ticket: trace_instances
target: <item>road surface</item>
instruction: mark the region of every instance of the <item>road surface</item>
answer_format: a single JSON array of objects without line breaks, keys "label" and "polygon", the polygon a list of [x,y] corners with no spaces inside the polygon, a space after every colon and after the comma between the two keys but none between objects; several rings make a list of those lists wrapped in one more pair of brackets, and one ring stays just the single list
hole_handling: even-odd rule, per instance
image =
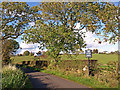
[{"label": "road surface", "polygon": [[72,81],[61,78],[53,75],[48,74],[41,72],[34,71],[27,68],[22,68],[22,72],[23,70],[29,77],[32,84],[34,88],[50,88],[54,89],[59,88],[78,88],[82,90],[84,89],[82,88],[87,88],[84,90],[92,90],[92,89],[87,87],[83,85],[81,85]]}]

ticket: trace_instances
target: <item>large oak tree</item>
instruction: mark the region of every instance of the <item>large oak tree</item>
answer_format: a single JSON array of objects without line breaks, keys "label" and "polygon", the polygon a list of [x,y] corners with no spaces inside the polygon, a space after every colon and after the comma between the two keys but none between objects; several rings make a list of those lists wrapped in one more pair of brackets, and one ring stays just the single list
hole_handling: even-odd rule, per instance
[{"label": "large oak tree", "polygon": [[[27,42],[40,43],[42,47],[46,47],[48,50],[50,55],[56,59],[59,55],[61,51],[66,52],[73,52],[77,50],[77,49],[85,46],[83,39],[84,37],[83,33],[81,30],[85,28],[90,31],[94,32],[98,35],[104,36],[103,40],[112,42],[117,42],[118,38],[119,38],[118,31],[118,7],[113,4],[105,2],[100,3],[94,2],[53,2],[47,3],[49,2],[42,2],[44,3],[40,3],[39,10],[41,13],[41,20],[39,20],[35,22],[35,26],[33,26],[27,30],[25,32],[24,38]],[[80,23],[80,27],[79,29],[75,29],[75,27],[77,23]]]},{"label": "large oak tree", "polygon": [[[52,57],[56,58],[60,55],[59,54],[61,51],[66,52],[72,51],[73,52],[77,50],[77,49],[85,46],[83,39],[84,37],[83,33],[81,30],[85,28],[86,29],[89,31],[94,32],[98,35],[101,36],[102,36],[102,41],[103,39],[106,43],[108,40],[111,44],[112,41],[113,43],[118,41],[119,38],[118,27],[119,22],[118,11],[119,8],[112,3],[104,2],[53,2],[47,3],[49,2],[42,2],[44,3],[40,3],[40,5],[38,9],[41,13],[41,20],[39,20],[35,22],[35,26],[33,26],[27,30],[25,32],[24,39],[28,42],[40,43],[44,48],[44,46],[48,49],[49,53]],[[75,29],[75,27],[77,23],[80,23],[80,27],[79,29]]]}]

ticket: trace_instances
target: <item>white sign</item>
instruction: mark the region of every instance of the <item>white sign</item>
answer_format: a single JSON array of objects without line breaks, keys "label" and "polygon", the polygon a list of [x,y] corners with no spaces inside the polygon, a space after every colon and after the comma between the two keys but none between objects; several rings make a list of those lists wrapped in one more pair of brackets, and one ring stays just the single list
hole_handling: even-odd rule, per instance
[{"label": "white sign", "polygon": [[92,50],[85,50],[86,57],[88,57],[92,58]]}]

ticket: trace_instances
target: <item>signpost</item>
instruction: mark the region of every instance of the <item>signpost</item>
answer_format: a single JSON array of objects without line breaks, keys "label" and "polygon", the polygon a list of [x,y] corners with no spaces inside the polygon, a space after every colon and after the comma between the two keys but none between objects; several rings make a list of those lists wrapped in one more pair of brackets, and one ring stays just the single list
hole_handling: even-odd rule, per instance
[{"label": "signpost", "polygon": [[88,57],[88,66],[89,76],[90,74],[90,62],[89,58],[92,58],[92,50],[85,50],[85,55],[87,59]]}]

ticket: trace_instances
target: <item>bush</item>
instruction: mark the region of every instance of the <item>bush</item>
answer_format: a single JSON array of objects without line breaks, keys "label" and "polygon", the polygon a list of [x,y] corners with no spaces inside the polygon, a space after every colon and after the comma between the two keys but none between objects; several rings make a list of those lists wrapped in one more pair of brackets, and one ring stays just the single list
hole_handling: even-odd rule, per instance
[{"label": "bush", "polygon": [[19,54],[16,55],[19,56]]},{"label": "bush", "polygon": [[29,51],[25,51],[23,54],[25,56],[27,56],[31,53]]},{"label": "bush", "polygon": [[6,55],[3,59],[2,57],[3,61],[2,59],[2,65],[4,66],[5,65],[9,65],[7,64],[11,63],[11,61],[10,57]]},{"label": "bush", "polygon": [[23,56],[21,53],[19,56]]},{"label": "bush", "polygon": [[28,77],[25,75],[23,73],[19,68],[18,70],[15,66],[7,65],[9,66],[5,66],[3,67],[2,80],[2,86],[3,90],[5,88],[19,88],[17,87],[22,88],[26,87],[26,84],[28,80]]},{"label": "bush", "polygon": [[[69,73],[69,71],[73,73],[78,73],[79,75],[84,74],[85,74],[86,77],[88,74],[88,67],[85,67],[88,65],[88,61],[86,60],[60,60],[56,63],[52,61],[51,62],[48,68],[50,69],[54,69],[57,70],[55,69],[59,70],[63,70],[64,72],[68,71]],[[94,71],[95,67],[96,69],[97,60],[90,60],[90,64],[91,70],[90,74],[93,76],[95,72]],[[87,69],[84,71],[83,68]]]},{"label": "bush", "polygon": [[29,56],[33,56],[34,54],[32,51],[29,55]]},{"label": "bush", "polygon": [[119,83],[118,79],[119,77],[117,71],[118,73],[117,69],[118,67],[117,66],[118,62],[112,61],[106,64],[97,65],[97,70],[96,68],[97,72],[95,75],[95,77],[97,80],[106,84],[109,84],[109,87],[117,87],[118,85],[118,81]]}]

